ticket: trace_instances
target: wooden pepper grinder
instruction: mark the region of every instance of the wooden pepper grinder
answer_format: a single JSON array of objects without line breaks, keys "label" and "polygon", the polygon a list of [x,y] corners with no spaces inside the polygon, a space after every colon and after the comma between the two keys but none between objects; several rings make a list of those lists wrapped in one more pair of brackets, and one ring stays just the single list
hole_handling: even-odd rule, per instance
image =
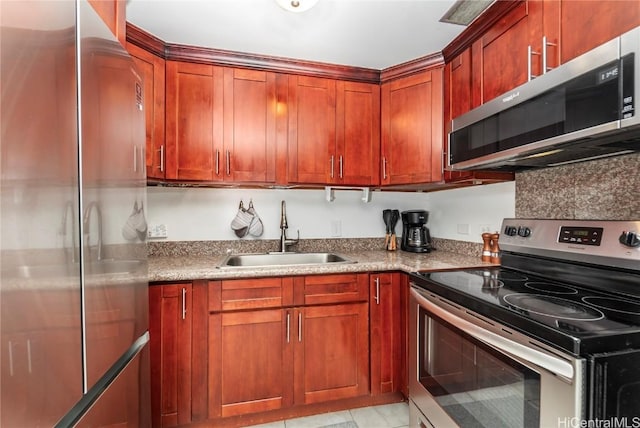
[{"label": "wooden pepper grinder", "polygon": [[500,263],[500,250],[498,242],[499,238],[499,234],[497,233],[493,233],[495,234],[491,234],[490,241],[490,262],[493,263]]},{"label": "wooden pepper grinder", "polygon": [[490,233],[484,232],[486,233],[482,233],[483,245],[481,260],[484,262],[490,262],[491,256],[491,238],[492,234]]}]

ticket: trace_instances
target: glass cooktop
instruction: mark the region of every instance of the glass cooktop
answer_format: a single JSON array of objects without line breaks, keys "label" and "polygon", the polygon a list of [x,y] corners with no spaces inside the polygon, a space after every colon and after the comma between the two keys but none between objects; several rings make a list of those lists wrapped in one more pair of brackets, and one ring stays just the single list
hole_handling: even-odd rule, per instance
[{"label": "glass cooktop", "polygon": [[623,343],[625,347],[640,346],[640,302],[620,296],[606,294],[590,289],[551,280],[504,268],[472,269],[442,272],[414,273],[414,284],[478,313],[578,355],[587,352],[603,352],[620,348]]}]

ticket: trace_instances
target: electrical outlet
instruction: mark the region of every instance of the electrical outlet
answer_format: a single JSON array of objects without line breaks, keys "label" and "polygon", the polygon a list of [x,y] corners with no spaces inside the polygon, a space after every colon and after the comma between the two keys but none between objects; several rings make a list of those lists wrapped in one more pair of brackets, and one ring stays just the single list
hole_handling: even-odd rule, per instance
[{"label": "electrical outlet", "polygon": [[154,239],[167,238],[168,234],[167,232],[167,228],[165,224],[159,224],[157,225],[153,225],[148,228],[147,237],[151,239]]},{"label": "electrical outlet", "polygon": [[467,235],[469,234],[469,224],[457,224],[457,232],[458,234]]},{"label": "electrical outlet", "polygon": [[341,221],[339,220],[332,220],[331,223],[331,236],[334,237],[341,237]]},{"label": "electrical outlet", "polygon": [[488,224],[481,224],[480,227],[481,232],[484,233],[491,233],[491,226]]}]

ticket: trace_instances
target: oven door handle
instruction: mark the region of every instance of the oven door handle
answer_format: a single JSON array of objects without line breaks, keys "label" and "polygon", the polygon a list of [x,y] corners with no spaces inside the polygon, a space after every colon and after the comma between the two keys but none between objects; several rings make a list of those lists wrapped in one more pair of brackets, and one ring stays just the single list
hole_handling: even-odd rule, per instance
[{"label": "oven door handle", "polygon": [[497,334],[482,328],[466,320],[455,315],[433,303],[423,296],[416,290],[412,288],[411,293],[421,307],[451,324],[480,341],[488,344],[498,350],[527,362],[532,363],[554,374],[573,380],[574,374],[574,367],[569,362],[528,347],[503,337]]}]

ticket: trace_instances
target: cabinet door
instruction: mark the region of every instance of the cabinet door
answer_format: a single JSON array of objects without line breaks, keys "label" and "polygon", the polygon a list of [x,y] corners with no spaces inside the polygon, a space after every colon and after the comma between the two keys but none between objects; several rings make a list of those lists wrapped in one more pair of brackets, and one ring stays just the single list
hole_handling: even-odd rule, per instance
[{"label": "cabinet door", "polygon": [[542,18],[542,1],[524,1],[502,18],[475,42],[472,47],[474,87],[480,89],[482,102],[486,102],[528,81],[528,47],[532,46],[532,51],[538,54],[531,54],[531,69],[533,75],[540,74],[541,70]]},{"label": "cabinet door", "polygon": [[126,0],[88,0],[88,1],[109,28],[113,34],[117,37],[121,44],[125,45],[126,33]]},{"label": "cabinet door", "polygon": [[368,308],[366,303],[357,303],[326,306],[313,306],[294,310],[296,325],[294,378],[295,376],[295,404],[308,404],[364,395],[369,392],[369,351],[368,328]]},{"label": "cabinet door", "polygon": [[379,184],[380,136],[380,92],[379,85],[352,82],[338,81],[336,85],[337,100],[336,111],[336,147],[337,165],[334,172],[334,182],[345,185],[368,186]]},{"label": "cabinet door", "polygon": [[440,181],[442,177],[442,143],[443,139],[442,124],[442,67],[383,84],[382,91],[382,174],[381,181],[382,185],[424,183]]},{"label": "cabinet door", "polygon": [[553,23],[560,26],[561,50],[561,62],[566,62],[615,37],[640,25],[640,3],[636,0],[599,1],[597,2],[585,0],[563,0],[558,2],[560,10]]},{"label": "cabinet door", "polygon": [[224,181],[243,182],[275,182],[276,128],[276,74],[261,71],[226,68],[224,74]]},{"label": "cabinet door", "polygon": [[146,168],[147,178],[165,179],[164,153],[165,137],[165,61],[149,52],[127,42],[127,50],[132,56],[136,65],[143,76],[144,84],[144,99],[146,142]]},{"label": "cabinet door", "polygon": [[373,395],[378,394],[399,391],[402,383],[402,372],[406,365],[406,360],[403,360],[404,338],[402,324],[403,320],[402,313],[403,306],[401,300],[402,294],[401,277],[398,272],[370,275],[370,326],[371,348],[371,391]]},{"label": "cabinet door", "polygon": [[288,160],[288,181],[292,183],[312,183],[321,184],[330,183],[337,175],[337,162],[335,150],[336,128],[336,84],[334,80],[301,76],[289,76],[289,104],[288,109],[289,119]]},{"label": "cabinet door", "polygon": [[154,285],[149,288],[149,320],[151,363],[151,384],[152,416],[153,426],[175,426],[191,422],[191,355],[192,289],[191,284],[170,284]]},{"label": "cabinet door", "polygon": [[223,132],[223,74],[221,68],[207,65],[184,63],[173,61],[166,61],[166,179],[218,181],[222,180],[223,164],[222,154]]},{"label": "cabinet door", "polygon": [[280,309],[270,309],[242,312],[226,312],[209,315],[209,391],[210,397],[209,418],[223,417],[278,409],[292,405],[293,365],[293,358],[291,313]]}]

